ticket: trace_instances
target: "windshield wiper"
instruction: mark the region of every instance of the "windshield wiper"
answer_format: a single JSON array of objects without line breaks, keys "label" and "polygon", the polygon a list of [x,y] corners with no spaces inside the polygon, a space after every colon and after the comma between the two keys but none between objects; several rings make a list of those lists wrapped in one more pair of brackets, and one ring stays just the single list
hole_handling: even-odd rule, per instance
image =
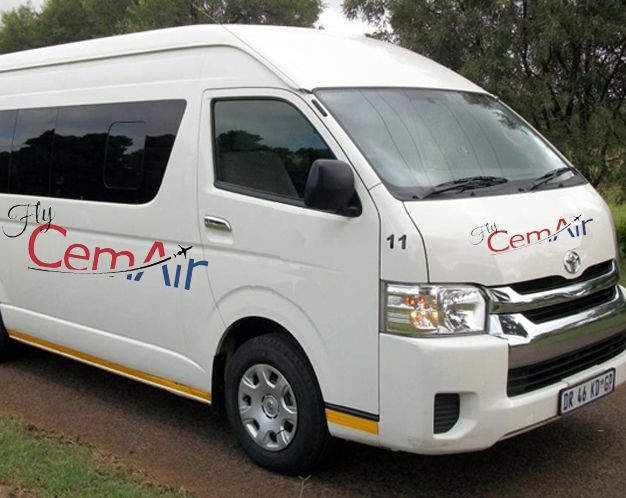
[{"label": "windshield wiper", "polygon": [[530,191],[537,189],[537,188],[546,184],[552,180],[560,176],[565,173],[570,171],[575,172],[571,167],[561,167],[550,171],[547,173],[536,179],[528,189]]},{"label": "windshield wiper", "polygon": [[466,190],[482,188],[502,184],[508,182],[507,178],[491,176],[473,176],[441,183],[432,188],[431,190],[421,197],[423,199],[441,194],[442,193],[455,190],[465,191]]}]

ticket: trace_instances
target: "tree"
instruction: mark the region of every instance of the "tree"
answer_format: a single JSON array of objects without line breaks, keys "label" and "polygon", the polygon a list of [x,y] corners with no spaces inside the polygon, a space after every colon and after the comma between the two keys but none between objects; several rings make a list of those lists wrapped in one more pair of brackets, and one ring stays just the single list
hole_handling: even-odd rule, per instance
[{"label": "tree", "polygon": [[135,4],[137,0],[81,0],[82,7],[89,22],[90,28],[89,37],[91,38],[108,36],[123,33],[125,20],[128,16],[129,8]]},{"label": "tree", "polygon": [[626,184],[626,3],[622,0],[420,0],[345,0],[343,6],[347,16],[364,18],[378,27],[376,36],[385,38],[428,56],[473,80],[508,103],[544,133],[596,184],[619,178]]},{"label": "tree", "polygon": [[38,15],[31,5],[25,5],[3,14],[1,18],[0,41],[0,53],[11,52],[41,46],[36,28]]},{"label": "tree", "polygon": [[129,32],[202,23],[274,24],[300,26],[312,26],[319,16],[322,8],[322,0],[47,0],[39,13],[29,4],[2,14],[0,18],[0,53],[4,53],[50,45],[58,44]]},{"label": "tree", "polygon": [[45,5],[41,13],[36,20],[35,30],[38,34],[39,42],[52,45],[76,41],[91,38],[90,34],[93,30],[92,21],[87,15],[81,0],[48,0]]},{"label": "tree", "polygon": [[122,33],[123,29],[121,21],[127,14],[127,9],[135,0],[47,0],[40,13],[34,10],[30,4],[2,14],[0,25],[0,53],[6,53],[21,50],[82,40],[101,36],[105,36]]},{"label": "tree", "polygon": [[246,24],[270,24],[296,26],[312,26],[318,18],[322,8],[322,0],[180,0],[176,1],[168,0],[139,0],[129,9],[130,15],[130,26],[137,26],[143,29],[151,29],[170,26],[212,22],[221,23]]}]

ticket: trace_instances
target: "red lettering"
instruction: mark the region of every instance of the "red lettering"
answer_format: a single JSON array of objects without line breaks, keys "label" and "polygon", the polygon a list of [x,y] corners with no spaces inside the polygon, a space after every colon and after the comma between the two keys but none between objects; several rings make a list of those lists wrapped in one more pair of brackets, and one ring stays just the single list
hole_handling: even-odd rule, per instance
[{"label": "red lettering", "polygon": [[488,240],[487,238],[487,243],[489,250],[496,253],[505,251],[509,249],[509,248],[508,244],[504,249],[497,249],[493,247],[492,240],[497,234],[508,234],[508,230],[496,230],[496,231],[489,235]]},{"label": "red lettering", "polygon": [[32,233],[29,239],[28,247],[29,255],[32,261],[38,266],[49,268],[59,268],[61,265],[61,260],[51,263],[47,263],[41,260],[36,256],[35,251],[35,242],[40,233],[45,230],[54,230],[60,233],[65,237],[67,233],[66,229],[57,225],[51,224],[49,225],[41,225],[36,228]]},{"label": "red lettering", "polygon": [[557,224],[557,226],[555,230],[555,232],[558,232],[559,230],[567,225],[567,221],[563,218],[560,218]]},{"label": "red lettering", "polygon": [[[534,242],[539,242],[548,238],[549,238],[551,233],[549,229],[545,228],[547,229],[543,229],[536,231],[531,231],[527,232],[527,240],[528,244],[534,244],[531,240],[532,236],[536,236],[536,241]],[[545,237],[542,237],[542,234],[545,234]]]},{"label": "red lettering", "polygon": [[[66,250],[64,257],[64,263],[67,268],[71,270],[87,270],[87,266],[80,268],[74,267],[70,262],[71,258],[82,260],[88,260],[90,256],[88,247],[83,244],[76,243],[69,246]],[[73,253],[73,249],[80,249],[82,252],[82,254],[77,254]]]},{"label": "red lettering", "polygon": [[165,257],[165,251],[164,246],[162,242],[155,241],[153,244],[144,261],[144,263],[149,263],[155,255],[155,253],[158,253],[159,258],[161,259]]},{"label": "red lettering", "polygon": [[[510,238],[510,244],[513,249],[520,247],[524,245],[524,236],[520,234],[516,234]],[[519,245],[515,245],[519,243],[521,242],[521,244]]]},{"label": "red lettering", "polygon": [[106,253],[111,256],[110,270],[116,269],[117,265],[117,258],[121,256],[127,257],[129,261],[128,264],[128,268],[132,268],[134,265],[134,256],[131,252],[127,251],[115,251],[110,248],[105,248],[95,247],[94,258],[92,269],[94,271],[98,269],[99,258],[101,254]]}]

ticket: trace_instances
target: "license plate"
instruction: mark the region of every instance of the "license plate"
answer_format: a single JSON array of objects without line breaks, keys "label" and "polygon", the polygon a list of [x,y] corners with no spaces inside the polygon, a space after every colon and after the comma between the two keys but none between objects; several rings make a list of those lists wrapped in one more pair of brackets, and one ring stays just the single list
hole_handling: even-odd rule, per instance
[{"label": "license plate", "polygon": [[614,390],[615,384],[615,369],[612,369],[569,388],[562,389],[559,394],[559,415],[568,413],[609,394]]}]

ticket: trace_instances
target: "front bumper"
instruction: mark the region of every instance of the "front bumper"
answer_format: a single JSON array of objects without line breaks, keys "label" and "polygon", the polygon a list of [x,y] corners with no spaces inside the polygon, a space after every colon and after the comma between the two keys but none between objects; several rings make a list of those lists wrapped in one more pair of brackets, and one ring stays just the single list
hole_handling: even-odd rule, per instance
[{"label": "front bumper", "polygon": [[[616,368],[616,389],[626,381],[626,351],[604,363],[585,370],[544,388],[512,398],[507,396],[507,378],[509,351],[507,341],[489,336],[436,339],[414,339],[384,334],[380,334],[381,366],[379,445],[392,449],[424,454],[457,453],[485,449],[506,438],[557,418],[559,391],[611,368]],[[433,434],[434,400],[437,393],[460,393],[460,420],[445,434]]]},{"label": "front bumper", "polygon": [[[556,288],[520,294],[510,287],[488,288],[490,306],[489,334],[476,336],[418,339],[382,333],[380,337],[380,399],[379,444],[394,449],[427,454],[466,452],[490,447],[498,441],[545,423],[557,417],[560,390],[579,383],[612,368],[616,370],[615,388],[626,381],[626,352],[623,348],[623,334],[626,330],[626,289],[616,285],[618,277],[616,262],[609,261],[595,266],[601,271]],[[455,394],[459,396],[458,417],[445,427],[446,432],[435,433],[435,397],[439,394]],[[543,316],[532,315],[538,309]]]}]

